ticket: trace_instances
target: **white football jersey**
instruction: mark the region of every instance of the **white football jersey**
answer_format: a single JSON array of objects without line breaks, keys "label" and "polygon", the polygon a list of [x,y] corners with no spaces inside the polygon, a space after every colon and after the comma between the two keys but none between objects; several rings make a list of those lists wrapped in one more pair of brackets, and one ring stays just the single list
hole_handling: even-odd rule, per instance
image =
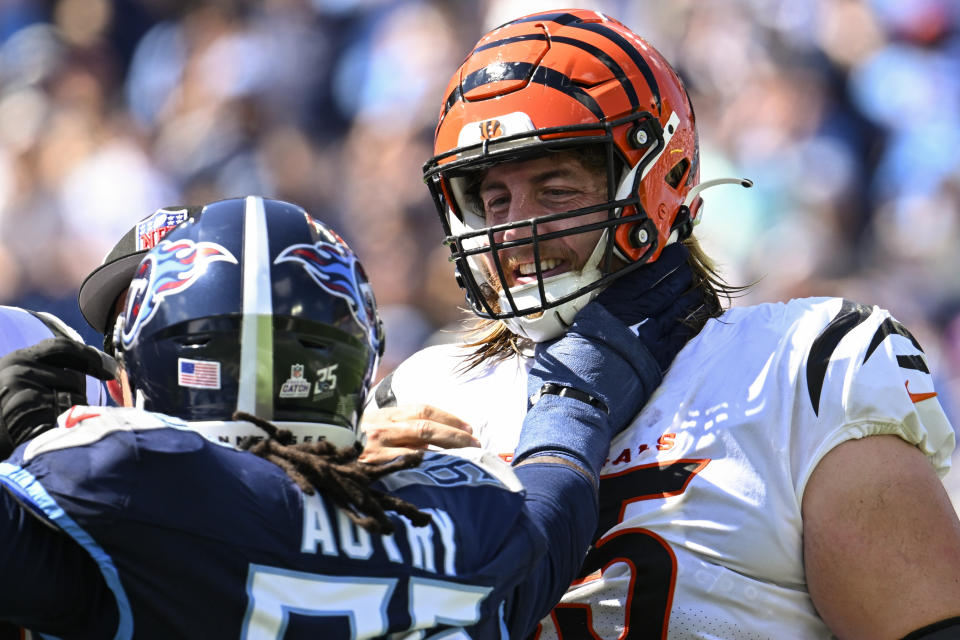
[{"label": "white football jersey", "polygon": [[[30,311],[22,308],[2,305],[0,309],[0,357],[14,350],[33,345],[46,338],[62,336],[70,338],[80,343],[84,342],[81,336],[71,327],[50,313]],[[89,405],[107,405],[107,393],[102,382],[91,376],[86,376],[85,393]]]},{"label": "white football jersey", "polygon": [[[807,480],[824,455],[843,441],[871,435],[895,434],[923,451],[942,478],[954,447],[954,433],[937,399],[922,350],[909,332],[885,311],[836,298],[817,298],[731,309],[712,321],[680,351],[656,392],[632,424],[615,438],[602,473],[599,538],[585,560],[585,577],[573,585],[551,615],[542,621],[539,638],[631,638],[715,638],[742,639],[827,638],[831,635],[815,611],[806,586],[802,554],[801,504]],[[464,348],[452,344],[423,349],[399,366],[372,395],[374,406],[427,402],[469,421],[484,446],[507,456],[514,450],[526,407],[528,359],[519,356],[462,374]]]}]

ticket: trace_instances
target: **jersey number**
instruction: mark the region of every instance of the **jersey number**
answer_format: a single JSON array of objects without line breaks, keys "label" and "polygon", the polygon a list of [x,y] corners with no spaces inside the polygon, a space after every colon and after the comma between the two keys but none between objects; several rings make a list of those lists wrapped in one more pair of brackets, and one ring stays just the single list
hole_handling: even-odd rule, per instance
[{"label": "jersey number", "polygon": [[[309,616],[339,617],[348,620],[352,638],[357,639],[384,636],[390,629],[387,606],[396,589],[398,580],[393,578],[320,575],[281,569],[260,565],[250,565],[247,583],[249,601],[241,635],[243,640],[278,640],[284,637],[291,613]],[[407,629],[430,628],[439,625],[468,626],[477,623],[480,617],[480,605],[491,589],[428,579],[410,577],[408,594],[410,625]]]},{"label": "jersey number", "polygon": [[[636,528],[617,531],[598,540],[585,558],[582,575],[589,575],[598,570],[605,571],[612,565],[622,563],[629,567],[631,577],[625,599],[623,639],[636,638],[665,638],[676,577],[676,560],[673,552],[664,540],[649,530]],[[662,464],[658,463],[638,467],[600,478],[601,509],[598,532],[606,532],[622,521],[628,505],[641,500],[660,499],[682,494],[694,476],[706,466],[709,460],[685,459]],[[559,638],[570,640],[577,638],[600,638],[592,626],[592,611],[589,604],[562,604],[556,606],[551,614]],[[618,496],[631,496],[621,500]]]}]

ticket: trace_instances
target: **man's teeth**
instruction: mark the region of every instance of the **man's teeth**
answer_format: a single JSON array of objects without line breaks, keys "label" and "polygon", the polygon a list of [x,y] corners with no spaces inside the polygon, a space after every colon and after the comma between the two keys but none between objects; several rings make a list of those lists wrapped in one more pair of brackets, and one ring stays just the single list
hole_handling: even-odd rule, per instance
[{"label": "man's teeth", "polygon": [[[560,265],[561,261],[562,260],[549,258],[540,261],[540,272],[543,273],[555,268]],[[537,271],[535,263],[526,263],[519,265],[518,270],[520,275],[531,275],[536,273]]]}]

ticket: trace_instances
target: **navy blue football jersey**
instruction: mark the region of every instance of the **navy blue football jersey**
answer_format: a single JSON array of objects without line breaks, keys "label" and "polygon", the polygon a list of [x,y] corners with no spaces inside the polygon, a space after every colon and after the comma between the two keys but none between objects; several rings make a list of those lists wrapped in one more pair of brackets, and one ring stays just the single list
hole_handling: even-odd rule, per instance
[{"label": "navy blue football jersey", "polygon": [[[549,550],[538,510],[527,508],[525,491],[509,467],[479,450],[427,454],[420,467],[388,475],[375,486],[416,504],[432,516],[429,526],[416,528],[404,517],[390,513],[398,531],[387,537],[361,529],[320,494],[306,495],[276,464],[203,437],[175,418],[131,409],[76,406],[60,418],[60,425],[18,449],[0,468],[2,523],[0,527],[0,618],[60,638],[229,638],[234,639],[369,638],[420,629],[412,637],[477,638],[521,637],[529,632],[576,572],[582,554]],[[561,464],[533,466],[578,477],[549,500],[575,513],[595,511],[591,482]],[[588,540],[596,520],[573,517],[578,537]]]}]

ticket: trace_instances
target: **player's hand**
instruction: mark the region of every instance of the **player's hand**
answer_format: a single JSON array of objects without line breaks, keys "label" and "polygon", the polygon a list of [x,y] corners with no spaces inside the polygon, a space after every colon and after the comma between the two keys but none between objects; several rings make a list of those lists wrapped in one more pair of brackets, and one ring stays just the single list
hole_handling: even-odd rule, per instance
[{"label": "player's hand", "polygon": [[685,319],[702,305],[702,294],[692,288],[692,272],[687,262],[688,251],[684,246],[676,244],[666,247],[657,261],[639,268],[621,277],[578,313],[565,335],[556,340],[538,345],[536,357],[528,379],[528,391],[535,400],[545,384],[556,394],[556,387],[567,387],[586,394],[595,401],[585,400],[607,411],[612,426],[618,430],[624,428],[651,396],[669,365],[694,331]]},{"label": "player's hand", "polygon": [[363,413],[360,426],[365,438],[364,449],[359,459],[366,463],[377,463],[386,462],[404,454],[425,449],[430,445],[441,448],[480,446],[480,442],[472,435],[472,428],[458,417],[432,406],[418,404],[367,410]]},{"label": "player's hand", "polygon": [[84,388],[86,374],[104,380],[112,379],[116,373],[116,364],[113,359],[94,348],[64,337],[44,339],[34,345],[16,350],[0,358],[0,458],[7,458],[16,446],[55,426],[57,417],[71,406],[88,404]]},{"label": "player's hand", "polygon": [[678,242],[665,247],[657,261],[643,266],[616,280],[597,297],[596,302],[631,329],[652,354],[663,372],[667,370],[675,356],[692,336],[695,331],[686,319],[703,306],[702,292],[693,289],[693,275],[687,260],[689,253],[687,248]]}]

